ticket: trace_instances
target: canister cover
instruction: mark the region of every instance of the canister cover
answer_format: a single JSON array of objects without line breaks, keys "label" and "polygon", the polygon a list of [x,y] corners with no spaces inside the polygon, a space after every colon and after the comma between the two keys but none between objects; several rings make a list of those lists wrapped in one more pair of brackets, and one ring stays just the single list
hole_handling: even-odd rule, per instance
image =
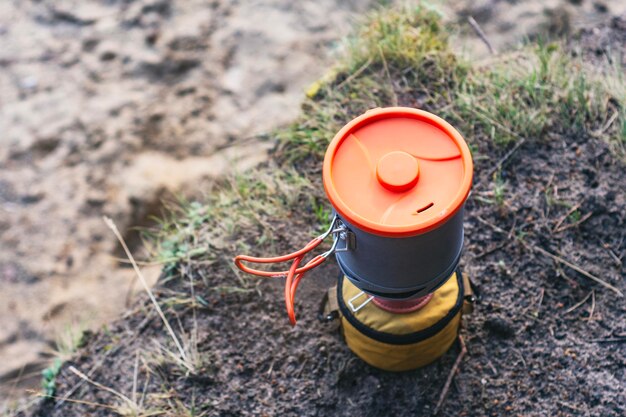
[{"label": "canister cover", "polygon": [[392,107],[371,110],[353,120],[340,130],[330,144],[325,155],[323,170],[323,181],[326,192],[334,208],[345,220],[367,232],[388,237],[404,237],[417,235],[435,229],[446,221],[462,207],[471,189],[473,165],[469,148],[459,132],[444,120],[426,111],[410,108]]}]

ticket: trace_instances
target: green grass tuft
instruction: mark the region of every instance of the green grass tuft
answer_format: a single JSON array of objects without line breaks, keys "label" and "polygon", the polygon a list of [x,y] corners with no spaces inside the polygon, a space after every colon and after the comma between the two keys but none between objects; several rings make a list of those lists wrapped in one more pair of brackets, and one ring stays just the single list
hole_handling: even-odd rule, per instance
[{"label": "green grass tuft", "polygon": [[397,9],[376,11],[367,17],[361,28],[347,42],[345,56],[331,72],[307,91],[308,98],[303,105],[303,116],[288,129],[278,133],[279,153],[283,162],[292,163],[311,160],[317,163],[322,160],[328,144],[340,128],[353,118],[372,108],[397,105],[407,96],[418,97],[421,102],[413,104],[419,108],[426,104],[444,103],[467,71],[466,65],[458,61],[448,46],[448,34],[437,12],[422,5]]},{"label": "green grass tuft", "polygon": [[455,99],[445,112],[448,118],[463,131],[468,139],[485,136],[497,145],[504,146],[521,139],[544,139],[549,131],[577,135],[596,135],[607,121],[605,116],[621,111],[621,121],[604,129],[601,133],[610,142],[617,144],[624,142],[624,136],[617,127],[623,122],[624,97],[614,97],[614,93],[601,80],[591,78],[581,61],[567,55],[558,44],[547,44],[540,44],[533,49],[527,49],[499,62],[493,63],[488,67],[471,71],[455,94]]},{"label": "green grass tuft", "polygon": [[348,40],[349,52],[344,63],[347,73],[355,73],[365,62],[370,62],[374,65],[388,65],[400,70],[408,68],[419,69],[425,69],[424,61],[440,58],[440,54],[449,55],[448,40],[449,33],[442,24],[440,13],[426,6],[420,5],[411,7],[407,6],[396,10],[380,10],[371,14],[358,32]]},{"label": "green grass tuft", "polygon": [[180,200],[177,204],[168,206],[168,210],[156,228],[143,230],[144,238],[152,260],[164,264],[166,274],[175,274],[180,263],[188,263],[197,258],[201,258],[204,263],[218,260],[221,254],[237,251],[248,252],[256,246],[265,246],[269,252],[273,249],[277,226],[271,223],[268,218],[282,219],[295,213],[300,212],[309,225],[303,233],[314,234],[320,229],[322,221],[327,222],[324,218],[324,209],[315,195],[315,189],[307,178],[292,169],[283,169],[275,166],[269,170],[253,171],[233,178],[219,186],[209,194],[203,203]]},{"label": "green grass tuft", "polygon": [[56,358],[51,365],[42,371],[42,379],[41,383],[43,390],[44,396],[49,397],[53,397],[56,392],[56,378],[62,366],[62,362],[60,358]]}]

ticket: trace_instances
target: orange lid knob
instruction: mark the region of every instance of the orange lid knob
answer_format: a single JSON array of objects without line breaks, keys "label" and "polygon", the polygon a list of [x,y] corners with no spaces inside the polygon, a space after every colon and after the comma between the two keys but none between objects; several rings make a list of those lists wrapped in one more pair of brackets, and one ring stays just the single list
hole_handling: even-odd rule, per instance
[{"label": "orange lid knob", "polygon": [[378,162],[376,171],[378,181],[386,188],[392,191],[399,192],[405,191],[413,187],[417,182],[419,174],[419,166],[416,158],[405,152],[401,151],[394,151],[383,156]]}]

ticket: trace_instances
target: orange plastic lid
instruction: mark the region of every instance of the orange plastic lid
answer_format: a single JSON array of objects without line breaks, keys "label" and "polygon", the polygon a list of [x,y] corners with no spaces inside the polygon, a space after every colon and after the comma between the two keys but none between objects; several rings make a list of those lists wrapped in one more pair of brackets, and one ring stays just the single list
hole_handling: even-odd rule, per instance
[{"label": "orange plastic lid", "polygon": [[446,121],[428,112],[411,108],[394,107],[371,110],[353,120],[340,130],[330,144],[325,155],[323,170],[323,181],[326,192],[334,208],[346,221],[363,230],[374,234],[391,237],[404,237],[420,234],[436,228],[445,222],[463,206],[471,187],[473,171],[473,165],[470,151],[462,136]]}]

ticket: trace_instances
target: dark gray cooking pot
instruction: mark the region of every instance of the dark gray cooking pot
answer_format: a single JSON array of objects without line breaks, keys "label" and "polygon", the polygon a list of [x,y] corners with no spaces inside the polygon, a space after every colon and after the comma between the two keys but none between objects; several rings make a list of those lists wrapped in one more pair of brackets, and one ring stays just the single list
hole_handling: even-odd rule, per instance
[{"label": "dark gray cooking pot", "polygon": [[336,255],[337,262],[345,276],[363,291],[375,296],[392,299],[404,299],[418,297],[431,293],[446,281],[458,266],[463,244],[463,209],[461,209],[441,226],[429,232],[412,237],[394,238],[375,235],[361,230],[338,216],[348,230],[340,235]]},{"label": "dark gray cooking pot", "polygon": [[391,299],[404,299],[422,296],[432,292],[445,282],[458,265],[463,243],[463,219],[464,205],[471,189],[473,165],[470,151],[462,136],[449,124],[435,115],[418,109],[396,107],[371,110],[351,121],[338,132],[329,145],[324,159],[323,180],[326,193],[345,230],[335,235],[338,250],[335,256],[343,272],[356,286],[373,295]]}]

